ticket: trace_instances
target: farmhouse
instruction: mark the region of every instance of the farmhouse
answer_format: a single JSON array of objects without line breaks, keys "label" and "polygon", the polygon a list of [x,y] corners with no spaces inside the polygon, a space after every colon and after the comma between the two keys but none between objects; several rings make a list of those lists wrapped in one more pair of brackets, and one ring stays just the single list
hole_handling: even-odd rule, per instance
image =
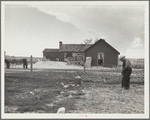
[{"label": "farmhouse", "polygon": [[83,65],[84,61],[86,61],[86,58],[89,57],[91,58],[91,65],[94,66],[99,66],[110,67],[117,66],[118,64],[118,55],[120,54],[117,50],[107,43],[104,39],[101,39],[99,40],[93,44],[63,44],[60,40],[59,45],[59,49],[47,49],[49,48],[44,49],[43,53],[43,57],[44,57],[49,60],[54,61],[65,61],[71,64],[79,64]]}]

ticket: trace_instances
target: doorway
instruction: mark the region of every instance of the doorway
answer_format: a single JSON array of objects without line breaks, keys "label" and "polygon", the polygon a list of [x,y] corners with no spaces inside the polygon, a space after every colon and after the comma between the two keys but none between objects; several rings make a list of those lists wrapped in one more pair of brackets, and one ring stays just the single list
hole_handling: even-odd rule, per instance
[{"label": "doorway", "polygon": [[97,62],[98,66],[103,66],[104,64],[104,53],[98,53],[98,55],[97,59],[98,57]]}]

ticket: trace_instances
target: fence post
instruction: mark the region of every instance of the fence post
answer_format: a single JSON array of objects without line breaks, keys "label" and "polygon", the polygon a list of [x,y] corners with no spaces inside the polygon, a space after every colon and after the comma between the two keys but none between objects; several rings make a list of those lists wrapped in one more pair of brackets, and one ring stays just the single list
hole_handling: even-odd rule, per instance
[{"label": "fence post", "polygon": [[32,71],[32,54],[31,57],[30,61],[31,59],[31,73]]},{"label": "fence post", "polygon": [[85,61],[84,63],[84,73],[85,71]]},{"label": "fence post", "polygon": [[85,71],[85,60],[86,62],[85,56],[85,52],[83,52],[83,62],[84,66],[83,64],[84,68],[84,73]]},{"label": "fence post", "polygon": [[6,55],[6,51],[4,51],[4,59]]}]

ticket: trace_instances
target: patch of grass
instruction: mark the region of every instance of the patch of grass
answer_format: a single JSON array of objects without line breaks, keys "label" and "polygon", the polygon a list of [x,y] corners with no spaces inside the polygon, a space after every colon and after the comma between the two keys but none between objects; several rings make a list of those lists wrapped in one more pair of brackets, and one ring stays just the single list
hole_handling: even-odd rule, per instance
[{"label": "patch of grass", "polygon": [[[134,87],[131,85],[130,89],[125,91],[122,95],[121,88],[119,85],[112,84],[114,85],[104,85],[104,87],[103,88],[95,86],[94,86],[89,90],[88,88],[86,96],[86,98],[84,101],[79,99],[76,104],[78,107],[77,112],[82,111],[82,113],[122,113],[126,114],[133,113],[144,113],[144,105],[143,107],[144,100],[142,99],[140,99],[144,97],[144,87],[142,86],[139,88],[137,85]],[[139,106],[141,107],[138,107]],[[137,112],[138,111],[140,112]]]},{"label": "patch of grass", "polygon": [[80,99],[82,98],[78,96],[74,96],[76,97],[73,97],[73,99]]},{"label": "patch of grass", "polygon": [[76,110],[76,105],[75,107],[76,100],[73,99],[75,98],[70,98],[66,99],[54,105],[56,106],[53,108],[56,108],[56,110],[61,107],[65,107],[66,109],[66,113],[69,113],[70,110]]},{"label": "patch of grass", "polygon": [[8,89],[4,92],[10,92],[15,93],[16,92],[20,92],[21,90],[9,89]]},{"label": "patch of grass", "polygon": [[41,111],[45,110],[42,106],[36,105],[34,106],[26,106],[18,108],[17,111],[19,111],[21,113],[27,112],[31,112],[39,110],[43,110]]}]

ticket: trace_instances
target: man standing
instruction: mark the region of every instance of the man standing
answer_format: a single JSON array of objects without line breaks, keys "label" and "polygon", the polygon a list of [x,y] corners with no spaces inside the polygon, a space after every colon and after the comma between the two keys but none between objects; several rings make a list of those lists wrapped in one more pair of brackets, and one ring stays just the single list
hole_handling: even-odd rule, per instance
[{"label": "man standing", "polygon": [[122,89],[123,87],[122,92],[125,90],[128,90],[129,88],[130,80],[130,76],[132,72],[132,67],[131,63],[127,58],[126,60],[125,56],[121,56],[120,59],[123,63],[122,74],[123,75],[122,82]]},{"label": "man standing", "polygon": [[10,64],[9,60],[5,59],[5,62],[7,66],[6,68],[9,69],[10,68]]},{"label": "man standing", "polygon": [[28,68],[28,64],[26,59],[23,59],[23,68]]}]

